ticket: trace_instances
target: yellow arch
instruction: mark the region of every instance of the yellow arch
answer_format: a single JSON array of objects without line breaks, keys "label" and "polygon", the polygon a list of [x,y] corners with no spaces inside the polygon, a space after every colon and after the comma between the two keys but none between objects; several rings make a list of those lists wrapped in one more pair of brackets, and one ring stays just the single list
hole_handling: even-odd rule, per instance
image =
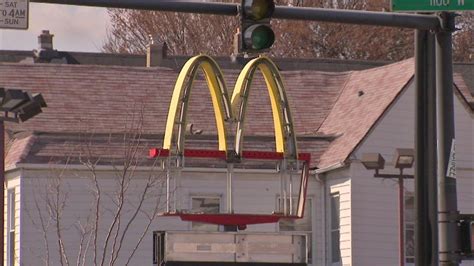
[{"label": "yellow arch", "polygon": [[169,109],[166,126],[163,144],[163,148],[170,150],[173,143],[176,143],[176,150],[177,154],[182,154],[184,150],[184,144],[186,125],[187,110],[189,102],[190,94],[197,71],[199,68],[203,70],[212,99],[218,135],[219,150],[227,152],[226,121],[232,120],[232,114],[230,102],[225,83],[222,73],[218,65],[211,57],[204,55],[198,55],[188,60],[183,67],[179,75],[176,83],[174,89]]},{"label": "yellow arch", "polygon": [[285,158],[296,160],[298,155],[297,151],[296,138],[289,106],[282,79],[278,69],[272,61],[266,57],[262,56],[250,61],[241,72],[239,76],[233,92],[231,103],[234,116],[237,122],[235,141],[235,150],[238,155],[241,155],[243,139],[244,122],[251,83],[256,70],[259,69],[262,73],[264,77],[270,98],[274,124],[276,147],[276,151],[283,153]]}]

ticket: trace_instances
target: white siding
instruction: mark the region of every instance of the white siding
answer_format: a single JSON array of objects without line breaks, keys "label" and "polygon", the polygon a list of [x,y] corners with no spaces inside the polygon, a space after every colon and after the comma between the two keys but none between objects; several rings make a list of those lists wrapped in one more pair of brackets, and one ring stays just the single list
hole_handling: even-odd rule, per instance
[{"label": "white siding", "polygon": [[20,179],[17,172],[13,172],[9,173],[6,173],[6,188],[4,191],[4,265],[7,265],[7,254],[8,250],[7,245],[8,239],[7,235],[9,233],[7,229],[8,223],[7,221],[8,217],[8,191],[12,189],[15,191],[15,265],[20,265],[20,219],[20,209],[21,195],[20,190],[21,186]]},{"label": "white siding", "polygon": [[[351,192],[352,182],[347,169],[339,170],[328,173],[325,177],[326,181],[327,195],[326,197],[329,199],[330,195],[335,193],[339,193],[340,209],[340,238],[341,264],[345,266],[353,265],[353,261],[352,248],[353,244],[352,227],[352,191]],[[326,235],[326,257],[327,265],[331,265],[331,251],[330,218],[331,212],[329,200],[327,200],[326,207],[326,231],[328,232]]]},{"label": "white siding", "polygon": [[[52,173],[48,170],[31,170],[25,172],[22,178],[23,207],[21,212],[29,214],[22,216],[22,263],[26,265],[32,265],[46,258],[45,245],[36,202],[40,203],[40,208],[43,213],[47,211],[44,201],[46,187],[52,184]],[[84,225],[94,205],[94,197],[91,193],[92,185],[85,176],[89,174],[85,171],[79,172],[63,177],[62,191],[67,192],[67,202],[62,215],[62,232],[69,260],[75,262],[79,249],[80,235],[75,226],[80,221]],[[249,213],[270,214],[275,211],[277,198],[280,191],[280,180],[278,174],[258,173],[238,173],[234,177],[234,208],[236,213]],[[194,172],[184,171],[182,175],[182,207],[190,210],[190,197],[197,195],[221,196],[221,210],[225,211],[226,202],[225,191],[226,187],[225,178],[225,173]],[[190,223],[181,221],[177,218],[166,218],[160,217],[152,225],[130,265],[150,265],[152,258],[152,231],[159,230],[191,230]],[[99,238],[99,250],[103,250],[102,245],[106,229],[111,220],[111,213],[114,208],[111,199],[114,195],[116,183],[113,172],[99,172],[104,203],[106,207],[102,208],[101,236]],[[322,241],[321,219],[318,214],[321,203],[317,194],[321,189],[319,184],[314,179],[310,179],[308,193],[313,199],[313,241],[315,265],[319,265],[323,248]],[[139,218],[133,223],[124,243],[123,255],[118,261],[117,265],[123,265],[127,255],[135,244],[145,225],[144,217],[139,214]],[[50,253],[50,265],[59,265],[57,236],[53,225],[49,225],[47,237]],[[250,225],[247,231],[278,231],[278,224],[265,224],[263,225]],[[136,202],[137,188],[132,186],[128,192],[128,200]],[[144,172],[137,172],[135,186],[143,185]],[[91,265],[93,254],[91,246],[88,252],[86,265]],[[151,209],[155,201],[148,201],[144,208]],[[164,209],[164,197],[161,202]],[[132,209],[128,204],[128,212]],[[155,195],[161,192],[156,190]]]},{"label": "white siding", "polygon": [[[352,188],[352,211],[353,255],[354,265],[398,265],[398,186],[396,182],[388,179],[384,180],[373,177],[374,172],[366,170],[357,159],[360,159],[363,153],[372,152],[377,152],[382,154],[386,160],[386,166],[383,172],[396,174],[398,170],[393,168],[392,158],[395,148],[414,148],[414,126],[415,122],[414,89],[413,83],[401,96],[396,103],[380,122],[354,154],[351,166]],[[458,203],[459,208],[462,213],[474,213],[474,122],[472,113],[468,113],[457,97],[455,97],[456,147],[457,181]],[[405,180],[405,191],[413,191],[413,180]],[[473,265],[472,261],[462,265]]]},{"label": "white siding", "polygon": [[[55,222],[48,213],[48,209],[45,199],[48,194],[54,201],[55,190],[56,172],[47,171],[24,171],[22,178],[22,191],[23,195],[22,214],[22,239],[21,248],[23,252],[21,257],[23,265],[60,265],[58,240]],[[61,215],[61,233],[69,263],[75,264],[79,251],[81,234],[78,229],[79,225],[85,226],[92,223],[86,220],[94,214],[94,195],[91,191],[92,183],[85,177],[87,173],[76,172],[65,176],[61,180],[61,198],[58,202],[64,202],[65,206]],[[104,203],[100,212],[99,236],[98,240],[99,262],[106,232],[111,222],[112,213],[116,208],[111,201],[116,191],[116,182],[112,173],[100,172],[102,194],[101,199]],[[132,223],[124,240],[122,254],[119,258],[117,265],[124,265],[127,257],[138,241],[139,236],[143,233],[146,224],[143,213],[138,213],[137,220]],[[151,231],[158,227],[155,222],[146,236],[130,265],[146,265],[151,264]],[[122,230],[132,214],[132,209],[130,202],[137,204],[139,195],[136,191],[141,191],[143,183],[143,172],[136,175],[141,176],[141,180],[130,187],[127,196],[128,204],[126,204],[121,226]],[[93,265],[92,241],[86,256],[85,265]],[[144,205],[144,210],[151,210],[156,199],[151,197]],[[173,223],[174,218],[169,218],[161,223],[168,225]],[[159,191],[153,191],[151,195],[157,195]],[[49,248],[49,255],[46,251],[46,242]],[[46,230],[47,243],[43,235]],[[45,229],[41,228],[43,223]],[[110,244],[108,250],[112,249]]]},{"label": "white siding", "polygon": [[[324,191],[324,187],[318,182],[310,182],[310,186],[308,188],[308,194],[312,199],[312,205],[313,233],[312,237],[313,257],[313,266],[324,266],[325,260],[326,248],[325,241],[324,237],[326,228],[325,229],[326,224],[324,220],[325,201],[324,198],[325,194]],[[312,176],[309,181],[314,180]]]}]

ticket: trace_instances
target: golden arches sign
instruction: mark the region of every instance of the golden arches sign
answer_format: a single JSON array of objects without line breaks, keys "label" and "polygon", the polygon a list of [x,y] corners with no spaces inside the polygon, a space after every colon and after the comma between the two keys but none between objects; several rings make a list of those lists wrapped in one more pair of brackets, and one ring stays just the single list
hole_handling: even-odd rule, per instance
[{"label": "golden arches sign", "polygon": [[278,69],[275,65],[269,58],[261,56],[250,61],[241,72],[236,83],[231,101],[233,112],[237,122],[235,140],[235,151],[240,156],[242,151],[244,124],[246,113],[247,102],[249,98],[250,87],[256,70],[259,69],[263,74],[269,94],[273,116],[276,146],[276,151],[282,153],[286,159],[290,159],[297,160],[297,156],[296,137],[294,132],[293,123],[287,98],[281,76]]},{"label": "golden arches sign", "polygon": [[189,59],[182,69],[175,85],[169,109],[163,145],[163,149],[171,150],[172,143],[176,143],[176,154],[184,155],[184,146],[187,110],[191,91],[197,71],[200,67],[204,72],[211,96],[218,134],[219,150],[228,153],[227,131],[226,122],[235,121],[236,125],[234,148],[237,155],[242,156],[243,133],[248,98],[251,84],[256,70],[260,70],[264,77],[270,97],[275,131],[276,151],[283,154],[285,159],[296,160],[298,155],[296,141],[290,109],[281,76],[275,64],[268,57],[259,57],[250,61],[241,72],[236,83],[231,102],[229,98],[221,70],[213,59],[205,55],[200,55]]},{"label": "golden arches sign", "polygon": [[[208,56],[204,55],[199,55],[189,59],[183,67],[179,75],[176,83],[174,89],[169,109],[164,138],[163,148],[170,150],[173,142],[176,143],[176,152],[182,155],[184,151],[184,144],[186,124],[187,111],[189,103],[190,94],[197,71],[200,67],[203,70],[211,96],[214,111],[218,134],[219,146],[219,151],[227,151],[227,138],[226,121],[230,121],[232,117],[230,102],[222,72],[216,62]],[[175,136],[174,132],[178,133]]]}]

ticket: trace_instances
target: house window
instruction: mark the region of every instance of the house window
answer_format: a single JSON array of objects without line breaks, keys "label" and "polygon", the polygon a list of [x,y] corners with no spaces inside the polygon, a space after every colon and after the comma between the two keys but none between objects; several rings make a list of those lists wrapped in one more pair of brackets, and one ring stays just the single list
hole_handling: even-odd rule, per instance
[{"label": "house window", "polygon": [[[216,214],[220,212],[220,197],[204,196],[192,196],[191,199],[191,208],[193,213],[201,213]],[[213,224],[201,223],[197,222],[192,222],[192,230],[203,231],[218,231],[220,226]]]},{"label": "house window", "polygon": [[340,240],[340,197],[339,193],[335,193],[330,195],[330,236],[331,246],[330,244],[331,250],[331,263],[338,263],[341,261]]},{"label": "house window", "polygon": [[15,189],[10,189],[7,193],[7,265],[10,266],[14,265],[15,261]]},{"label": "house window", "polygon": [[405,259],[406,263],[415,264],[415,247],[414,238],[415,238],[414,234],[415,214],[414,197],[412,193],[406,193],[405,196],[404,216],[405,218]]},{"label": "house window", "polygon": [[[307,235],[307,239],[308,263],[311,264],[312,262],[312,213],[312,202],[311,198],[308,198],[305,203],[304,212],[304,217],[301,219],[281,219],[279,222],[279,231],[290,231],[294,232],[303,233]],[[297,207],[297,198],[293,198],[292,203],[294,211]],[[287,201],[287,206],[289,206],[289,198]],[[278,199],[278,204],[280,204],[280,199]]]}]

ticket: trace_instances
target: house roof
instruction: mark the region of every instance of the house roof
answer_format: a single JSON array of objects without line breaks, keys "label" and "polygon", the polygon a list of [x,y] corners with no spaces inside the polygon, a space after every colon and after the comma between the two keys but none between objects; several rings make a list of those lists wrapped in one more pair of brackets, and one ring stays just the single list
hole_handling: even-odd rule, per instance
[{"label": "house roof", "polygon": [[[30,64],[20,64],[0,63],[0,85],[9,88],[19,88],[32,92],[41,92],[48,105],[42,114],[22,124],[9,124],[8,128],[13,131],[66,132],[81,132],[110,133],[123,132],[126,125],[133,121],[137,121],[139,115],[143,115],[143,132],[149,134],[163,133],[170,99],[178,72],[170,69],[159,68],[76,65]],[[314,71],[288,71],[283,74],[289,100],[293,112],[296,129],[299,135],[314,134],[316,128],[320,125],[331,109],[349,73],[329,73]],[[254,80],[246,120],[246,132],[251,135],[273,135],[273,122],[268,94],[262,75],[258,74]],[[210,96],[202,74],[195,82],[191,97],[188,122],[192,122],[196,128],[203,129],[205,134],[216,133],[214,122],[212,109]],[[224,73],[230,94],[238,73],[234,70],[228,70]]]},{"label": "house roof", "polygon": [[[48,145],[43,142],[45,133],[80,134],[117,134],[126,132],[128,128],[140,122],[143,134],[154,135],[163,133],[171,95],[178,72],[169,68],[155,67],[151,68],[110,66],[0,63],[0,84],[8,88],[19,88],[32,92],[41,92],[48,105],[42,114],[22,124],[7,123],[7,129],[14,134],[27,131],[43,134],[43,138],[31,138],[29,144],[47,149]],[[316,130],[332,108],[349,73],[330,73],[314,71],[286,71],[283,75],[293,113],[297,135],[310,137],[316,135]],[[245,129],[245,134],[249,136],[273,136],[273,121],[268,93],[262,75],[258,74],[253,82],[251,97],[249,101]],[[202,129],[204,135],[216,135],[216,130],[213,112],[209,93],[202,75],[197,77],[191,98],[188,121],[193,123],[195,129]],[[322,142],[314,141],[310,144],[301,145],[300,151],[313,153],[314,162],[318,161],[319,156],[328,144],[327,136],[320,136]],[[24,139],[14,139],[8,157],[9,162],[40,162],[35,159],[18,156],[16,149],[25,149]],[[226,70],[225,75],[228,86],[232,85],[238,74],[237,70]],[[243,146],[247,149],[255,149],[254,145],[245,142]],[[268,150],[274,149],[271,142],[265,141]],[[215,144],[209,148],[218,148]],[[234,88],[228,87],[229,93]]]},{"label": "house roof", "polygon": [[[132,131],[124,134],[96,134],[86,133],[82,134],[39,132],[32,132],[21,134],[9,143],[9,151],[6,161],[6,169],[13,169],[17,163],[32,164],[41,164],[80,165],[90,162],[96,165],[110,165],[119,166],[124,164],[128,155],[135,154],[132,160],[139,166],[147,166],[156,165],[155,160],[148,158],[148,152],[150,148],[159,147],[163,138],[161,134],[135,136],[136,132]],[[298,142],[305,147],[305,152],[311,152],[314,164],[317,164],[319,157],[329,145],[331,138],[310,136],[312,137],[299,137]],[[189,136],[186,144],[189,149],[213,146],[217,146],[216,136],[206,135]],[[247,137],[245,142],[255,150],[266,151],[271,150],[275,140],[270,136]],[[186,158],[186,166],[196,167],[212,165],[216,167],[226,168],[225,162],[211,159],[202,159]],[[236,164],[235,168],[251,168],[250,166],[258,166],[257,169],[266,168],[275,168],[275,162],[259,160],[261,161],[248,161],[243,165]]]},{"label": "house roof", "polygon": [[393,64],[364,71],[352,72],[339,97],[336,103],[318,131],[327,134],[338,134],[341,136],[334,140],[322,156],[319,165],[320,168],[325,168],[338,163],[344,162],[358,144],[366,135],[376,122],[395,99],[398,94],[402,91],[413,76],[414,68],[413,60],[410,59]]},{"label": "house roof", "polygon": [[[414,69],[414,59],[409,59],[397,63],[367,70],[352,72],[338,99],[327,117],[317,132],[321,134],[331,134],[341,136],[334,140],[321,156],[318,167],[325,168],[338,164],[344,163],[363,139],[367,136],[369,132],[376,124],[376,123],[396,100],[398,96],[407,86],[410,81],[413,77]],[[474,111],[474,98],[471,94],[461,74],[454,73],[455,92],[470,112]]]},{"label": "house roof", "polygon": [[[467,80],[465,80],[463,75],[459,73],[455,73],[453,74],[453,78],[455,85],[455,86],[458,90],[455,91],[459,97],[461,97],[464,103],[472,110],[474,110],[474,96],[471,92],[470,94],[470,89],[468,85],[467,84]],[[472,73],[471,80],[473,80],[474,82],[474,73]],[[474,83],[473,86],[474,88]]]},{"label": "house roof", "polygon": [[[314,70],[336,72],[343,72],[353,70],[360,70],[385,65],[391,62],[383,61],[371,61],[312,58],[275,58],[274,61],[280,69],[287,70]],[[128,54],[106,53],[72,52],[64,51],[57,51],[57,58],[53,59],[53,63],[91,65],[129,66],[140,67],[146,66],[147,59],[147,55],[143,54]],[[29,62],[34,63],[36,56],[34,51],[30,51],[0,50],[0,62],[8,62],[12,63],[25,62]],[[155,66],[164,67],[177,70],[181,68],[191,56],[173,55],[169,55],[161,48],[162,55]],[[231,61],[229,56],[218,56],[213,58],[219,63],[221,68],[228,69],[241,69],[249,59],[243,58],[237,58]]]},{"label": "house roof", "polygon": [[[159,135],[163,133],[171,95],[178,72],[173,69],[161,67],[146,68],[142,67],[84,65],[0,63],[0,85],[9,88],[19,88],[42,93],[48,105],[42,114],[22,124],[7,123],[7,130],[14,135],[23,132],[34,132],[29,137],[12,137],[6,163],[12,165],[20,162],[45,163],[46,157],[53,157],[65,151],[64,145],[73,145],[71,141],[79,135],[104,136],[108,134],[121,134],[139,123],[142,134],[159,138],[146,143],[156,145],[161,142]],[[391,104],[413,76],[413,59],[367,70],[335,73],[310,70],[282,71],[299,141],[299,152],[311,152],[313,156],[313,165],[323,168],[346,160],[352,151]],[[273,122],[269,100],[262,76],[258,74],[253,82],[245,128],[245,135],[262,140],[246,141],[244,149],[274,150],[273,142],[269,136],[273,136]],[[202,75],[197,77],[192,93],[188,121],[194,124],[194,128],[203,130],[203,135],[216,136],[214,121],[210,97]],[[457,86],[466,103],[473,100],[461,76],[456,76]],[[224,69],[224,75],[230,92],[238,74],[238,70]],[[197,145],[218,145],[214,142],[193,141]],[[106,152],[106,149],[97,144],[98,150]]]}]

